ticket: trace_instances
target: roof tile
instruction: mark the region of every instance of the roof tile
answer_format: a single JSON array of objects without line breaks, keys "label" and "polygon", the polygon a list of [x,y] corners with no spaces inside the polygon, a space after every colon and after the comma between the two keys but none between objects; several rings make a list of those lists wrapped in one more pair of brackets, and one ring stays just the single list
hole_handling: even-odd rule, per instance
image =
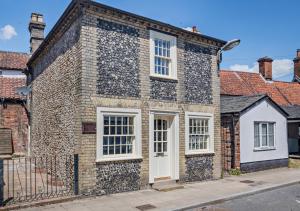
[{"label": "roof tile", "polygon": [[21,96],[16,93],[16,89],[19,87],[25,86],[26,83],[26,79],[24,78],[12,78],[0,77],[0,98],[9,99],[21,99],[25,98]]},{"label": "roof tile", "polygon": [[278,104],[286,106],[289,105],[300,105],[300,84],[296,82],[285,82],[271,81],[267,81],[258,73],[254,73],[234,71],[230,71],[222,70],[220,74],[221,78],[221,95],[245,95],[247,96],[261,94],[266,94],[274,101]]},{"label": "roof tile", "polygon": [[9,70],[22,70],[26,69],[26,65],[29,58],[29,55],[25,53],[11,52],[0,51],[0,69]]}]

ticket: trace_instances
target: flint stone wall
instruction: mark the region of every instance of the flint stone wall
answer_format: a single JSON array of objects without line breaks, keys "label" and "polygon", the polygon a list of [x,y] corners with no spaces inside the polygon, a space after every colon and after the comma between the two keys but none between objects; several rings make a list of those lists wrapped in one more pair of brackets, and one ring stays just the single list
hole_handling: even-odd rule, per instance
[{"label": "flint stone wall", "polygon": [[187,156],[186,159],[186,174],[185,181],[190,182],[208,180],[213,179],[213,159],[214,155],[212,154],[209,154],[205,155],[201,155]]},{"label": "flint stone wall", "polygon": [[139,63],[139,30],[135,28],[128,26],[116,23],[98,19],[98,69],[97,94],[112,96],[133,97],[140,97]]},{"label": "flint stone wall", "polygon": [[212,86],[212,55],[216,55],[216,50],[212,48],[205,47],[191,43],[185,42],[184,49],[185,49],[184,54],[184,71],[185,97],[185,101],[195,103],[208,104],[212,104],[213,97]]},{"label": "flint stone wall", "polygon": [[150,77],[150,81],[151,87],[150,95],[151,99],[162,100],[176,101],[177,99],[176,87],[178,82],[177,81],[177,80],[162,79],[160,78]]},{"label": "flint stone wall", "polygon": [[140,188],[140,180],[141,160],[125,160],[127,161],[110,162],[98,163],[96,164],[97,172],[97,177],[96,188],[98,191],[101,190],[106,194],[116,193],[123,192],[139,190]]},{"label": "flint stone wall", "polygon": [[79,40],[80,28],[79,21],[75,21],[56,43],[49,49],[47,54],[41,55],[32,68],[36,77],[32,84],[32,102],[31,106],[32,112],[31,135],[31,155],[39,157],[55,155],[63,158],[65,155],[74,154],[75,150],[77,137],[74,131],[80,126],[76,118],[79,113],[78,110],[80,99],[80,76],[79,72],[81,68],[80,63],[80,47]]}]

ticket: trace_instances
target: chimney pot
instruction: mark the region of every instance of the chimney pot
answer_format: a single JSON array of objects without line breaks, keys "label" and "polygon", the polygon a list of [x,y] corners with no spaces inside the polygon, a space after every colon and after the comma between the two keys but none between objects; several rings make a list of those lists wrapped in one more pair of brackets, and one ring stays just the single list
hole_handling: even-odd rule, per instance
[{"label": "chimney pot", "polygon": [[43,19],[43,15],[41,14],[36,13],[32,13],[28,29],[29,29],[30,35],[30,49],[31,55],[36,50],[43,41],[44,39],[44,30],[46,25],[45,24]]},{"label": "chimney pot", "polygon": [[265,56],[267,57],[263,57],[259,59],[258,58],[259,67],[259,71],[262,76],[267,80],[272,80],[272,64],[273,60],[272,58]]},{"label": "chimney pot", "polygon": [[197,33],[198,31],[196,26],[193,26],[192,28],[192,32]]},{"label": "chimney pot", "polygon": [[297,49],[296,57],[299,58],[300,58],[300,49]]}]

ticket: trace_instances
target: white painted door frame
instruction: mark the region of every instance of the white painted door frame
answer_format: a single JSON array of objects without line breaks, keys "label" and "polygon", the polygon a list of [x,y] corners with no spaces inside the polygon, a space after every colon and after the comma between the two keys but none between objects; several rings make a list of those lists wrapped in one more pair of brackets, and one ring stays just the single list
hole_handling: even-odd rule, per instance
[{"label": "white painted door frame", "polygon": [[154,164],[153,160],[154,156],[154,146],[153,142],[154,138],[154,128],[153,126],[155,115],[168,116],[172,117],[173,119],[172,123],[170,127],[171,138],[169,146],[170,162],[170,167],[171,179],[178,180],[179,178],[179,113],[177,112],[163,111],[150,111],[149,114],[149,182],[150,184],[154,183],[154,168],[153,164]]}]

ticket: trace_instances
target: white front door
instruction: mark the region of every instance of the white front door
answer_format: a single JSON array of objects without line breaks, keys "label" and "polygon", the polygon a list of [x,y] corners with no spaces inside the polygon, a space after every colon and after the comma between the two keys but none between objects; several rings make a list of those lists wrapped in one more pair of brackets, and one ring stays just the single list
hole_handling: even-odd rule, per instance
[{"label": "white front door", "polygon": [[153,124],[153,151],[153,165],[154,163],[153,170],[153,175],[155,179],[160,178],[164,178],[171,177],[171,157],[170,146],[171,136],[170,131],[171,133],[170,127],[171,123],[170,122],[170,117],[166,116],[155,116]]}]

